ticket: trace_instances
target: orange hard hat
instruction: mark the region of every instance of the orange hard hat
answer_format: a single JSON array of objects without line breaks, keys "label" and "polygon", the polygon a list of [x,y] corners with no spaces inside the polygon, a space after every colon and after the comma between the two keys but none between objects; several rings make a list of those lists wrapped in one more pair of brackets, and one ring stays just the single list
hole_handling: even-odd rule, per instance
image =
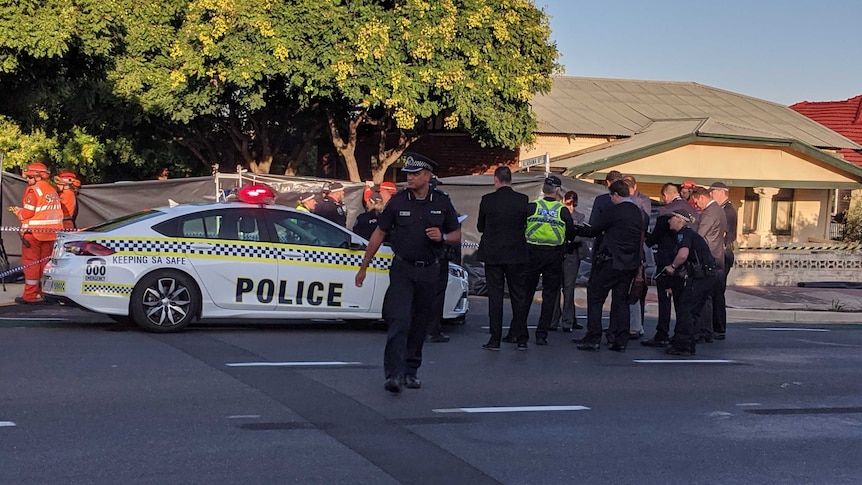
[{"label": "orange hard hat", "polygon": [[48,174],[49,172],[45,164],[41,162],[36,162],[29,164],[23,173],[26,176],[34,176],[40,173]]},{"label": "orange hard hat", "polygon": [[386,190],[393,193],[398,191],[397,187],[393,182],[389,181],[385,181],[380,184],[379,190]]},{"label": "orange hard hat", "polygon": [[690,180],[685,180],[682,185],[682,189],[683,188],[693,189],[697,187],[696,183],[694,181]]},{"label": "orange hard hat", "polygon": [[55,183],[59,185],[63,184],[66,185],[70,185],[76,187],[80,187],[80,182],[74,172],[64,171],[53,178]]}]

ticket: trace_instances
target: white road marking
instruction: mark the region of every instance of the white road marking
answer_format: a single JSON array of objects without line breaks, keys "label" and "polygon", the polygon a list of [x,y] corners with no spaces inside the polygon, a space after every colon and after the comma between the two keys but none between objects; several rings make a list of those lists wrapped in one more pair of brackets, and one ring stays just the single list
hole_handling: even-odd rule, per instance
[{"label": "white road marking", "polygon": [[15,427],[16,425],[16,423],[9,421],[0,421],[0,427]]},{"label": "white road marking", "polygon": [[738,403],[737,406],[740,407],[751,407],[762,406],[762,404],[760,403]]},{"label": "white road marking", "polygon": [[810,332],[830,332],[830,330],[826,329],[802,328],[749,328],[749,330],[756,331],[789,331]]},{"label": "white road marking", "polygon": [[16,317],[12,318],[6,317],[1,317],[0,321],[33,321],[56,322],[62,322],[69,320],[65,318],[53,318],[31,317]]},{"label": "white road marking", "polygon": [[696,363],[721,364],[733,363],[736,362],[732,360],[710,359],[691,360],[687,359],[637,359],[633,361],[637,363],[656,364],[678,364],[683,363],[687,364]]},{"label": "white road marking", "polygon": [[323,366],[345,366],[362,365],[361,362],[326,361],[300,361],[298,362],[251,362],[227,363],[226,366],[231,367],[300,367]]},{"label": "white road marking", "polygon": [[231,415],[233,416],[228,416],[227,419],[254,419],[259,418],[262,416],[260,415]]},{"label": "white road marking", "polygon": [[487,407],[465,408],[455,408],[433,409],[432,411],[436,413],[495,413],[518,412],[537,412],[560,411],[574,411],[589,410],[589,407],[577,405],[570,405],[568,406],[527,406],[505,407]]}]

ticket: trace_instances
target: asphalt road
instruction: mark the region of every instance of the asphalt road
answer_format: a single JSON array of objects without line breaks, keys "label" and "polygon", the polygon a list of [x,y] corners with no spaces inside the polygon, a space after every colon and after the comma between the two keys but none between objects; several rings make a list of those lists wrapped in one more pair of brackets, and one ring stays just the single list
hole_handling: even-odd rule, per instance
[{"label": "asphalt road", "polygon": [[698,346],[698,356],[661,363],[664,353],[632,343],[626,353],[577,351],[569,340],[574,334],[551,333],[550,345],[519,352],[509,343],[498,353],[479,348],[487,340],[485,299],[474,297],[465,327],[447,327],[452,342],[426,345],[421,388],[393,396],[383,390],[382,351],[385,335],[381,330],[329,324],[222,326],[201,326],[177,336],[104,331],[105,319],[80,316],[45,326],[0,319],[0,479],[1,484],[484,484],[553,484],[586,483],[643,484],[859,483],[862,467],[862,327],[732,323],[726,341]]}]

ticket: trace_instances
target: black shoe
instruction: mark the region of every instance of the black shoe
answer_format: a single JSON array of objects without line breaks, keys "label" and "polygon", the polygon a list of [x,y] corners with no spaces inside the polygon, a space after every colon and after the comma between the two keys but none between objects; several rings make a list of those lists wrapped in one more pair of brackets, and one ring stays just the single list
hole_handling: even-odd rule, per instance
[{"label": "black shoe", "polygon": [[668,347],[665,352],[665,353],[669,355],[684,356],[689,356],[693,355],[691,351],[690,350],[680,349],[673,347]]},{"label": "black shoe", "polygon": [[39,300],[31,301],[26,300],[22,297],[15,297],[14,300],[15,303],[25,305],[43,305],[47,303],[43,300]]},{"label": "black shoe", "polygon": [[441,333],[439,333],[435,335],[429,335],[427,338],[427,342],[440,343],[444,343],[449,342],[450,338],[450,337]]},{"label": "black shoe", "polygon": [[535,344],[537,345],[544,346],[548,345],[548,341],[546,338],[538,337],[537,336]]},{"label": "black shoe", "polygon": [[502,340],[503,342],[510,343],[517,343],[517,338],[513,337],[515,336],[507,335]]},{"label": "black shoe", "polygon": [[627,348],[623,345],[620,345],[614,344],[609,347],[609,350],[622,353],[625,352],[625,348]]},{"label": "black shoe", "polygon": [[668,346],[668,340],[662,340],[653,338],[648,340],[640,342],[642,346],[653,347],[659,347],[663,348]]},{"label": "black shoe", "polygon": [[572,328],[580,330],[580,329],[584,329],[584,326],[582,324],[576,323],[575,323]]},{"label": "black shoe", "polygon": [[400,393],[402,390],[402,384],[401,379],[397,378],[387,378],[384,385],[385,390],[392,393]]},{"label": "black shoe", "polygon": [[559,331],[560,329],[559,325],[555,326],[553,326],[548,328],[549,331]]},{"label": "black shoe", "polygon": [[599,352],[600,348],[600,344],[594,343],[583,343],[583,344],[577,346],[578,350]]},{"label": "black shoe", "polygon": [[725,340],[726,338],[726,334],[724,333],[715,333],[714,335],[714,339],[717,340]]},{"label": "black shoe", "polygon": [[629,336],[629,340],[638,340],[643,336],[643,332],[638,332],[640,333],[630,333]]},{"label": "black shoe", "polygon": [[416,376],[406,375],[404,382],[404,386],[410,389],[421,389],[421,382]]},{"label": "black shoe", "polygon": [[482,345],[482,349],[486,350],[495,351],[499,351],[500,349],[500,343],[492,340],[491,340],[485,344]]},{"label": "black shoe", "polygon": [[565,333],[570,333],[572,332],[572,328],[564,327],[560,330]]},{"label": "black shoe", "polygon": [[517,350],[522,351],[526,351],[528,347],[527,346],[527,342],[519,342],[517,345]]},{"label": "black shoe", "polygon": [[580,344],[589,343],[586,339],[586,337],[581,337],[579,338],[575,338],[571,339],[571,342],[576,344]]}]

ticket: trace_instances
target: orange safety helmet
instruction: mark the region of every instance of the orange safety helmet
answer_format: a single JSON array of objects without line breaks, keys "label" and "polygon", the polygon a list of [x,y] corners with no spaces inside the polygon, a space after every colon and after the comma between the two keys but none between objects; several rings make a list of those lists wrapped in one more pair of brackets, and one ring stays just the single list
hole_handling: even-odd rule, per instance
[{"label": "orange safety helmet", "polygon": [[54,177],[54,182],[59,185],[61,184],[74,186],[75,188],[80,187],[81,184],[74,172],[66,171],[61,173]]},{"label": "orange safety helmet", "polygon": [[45,164],[41,162],[35,162],[29,164],[23,172],[24,176],[35,176],[41,173],[45,175],[42,176],[44,177],[50,174]]}]

